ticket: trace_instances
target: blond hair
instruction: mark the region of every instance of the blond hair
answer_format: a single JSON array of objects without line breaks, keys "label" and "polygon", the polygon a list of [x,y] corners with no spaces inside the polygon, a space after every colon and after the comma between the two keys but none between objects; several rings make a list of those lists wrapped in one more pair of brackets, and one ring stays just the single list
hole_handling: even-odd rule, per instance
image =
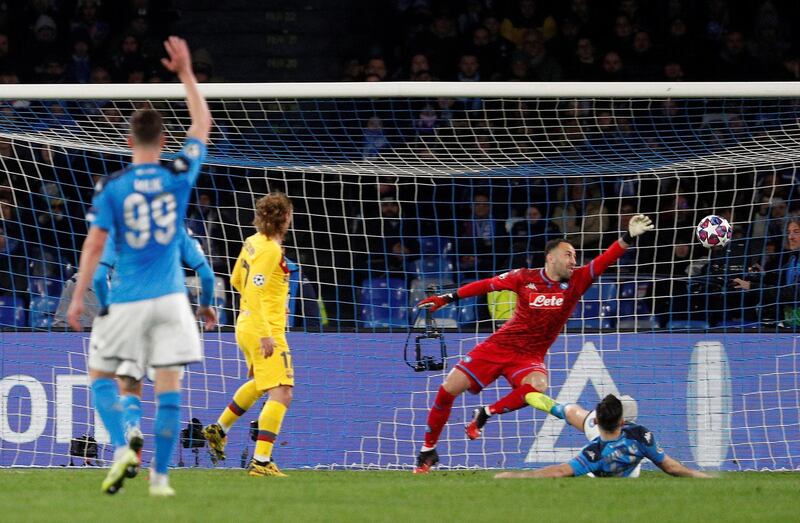
[{"label": "blond hair", "polygon": [[281,233],[288,213],[292,211],[293,207],[291,202],[285,194],[280,192],[274,192],[261,197],[256,203],[253,224],[259,232],[269,237]]}]

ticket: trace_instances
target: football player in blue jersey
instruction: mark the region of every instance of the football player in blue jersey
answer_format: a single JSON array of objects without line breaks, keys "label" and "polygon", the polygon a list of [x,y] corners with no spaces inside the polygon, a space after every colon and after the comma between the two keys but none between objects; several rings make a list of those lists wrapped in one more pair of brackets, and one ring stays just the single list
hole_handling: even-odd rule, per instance
[{"label": "football player in blue jersey", "polygon": [[[152,373],[141,362],[123,361],[116,372],[121,392],[120,402],[123,408],[123,416],[126,438],[130,447],[142,449],[143,437],[140,427],[142,383],[144,376]],[[180,252],[183,266],[196,272],[200,280],[201,290],[199,298],[199,307],[211,307],[214,295],[215,276],[206,258],[200,243],[193,238],[190,230],[181,228],[180,234]],[[115,242],[112,233],[107,239],[104,250],[93,278],[93,286],[100,308],[99,318],[108,313],[109,301],[109,276],[112,272],[117,260]],[[102,329],[93,329],[92,336],[94,337],[102,333]],[[96,340],[90,340],[90,346],[98,344]],[[141,449],[136,453],[141,460]],[[103,321],[95,319],[99,324]]]},{"label": "football player in blue jersey", "polygon": [[[118,260],[112,278],[109,312],[97,321],[88,360],[93,401],[114,446],[114,461],[101,486],[101,491],[112,494],[119,490],[125,478],[135,476],[139,463],[136,451],[125,442],[123,418],[115,373],[123,361],[140,362],[155,369],[155,389],[157,408],[155,423],[155,454],[150,477],[150,495],[171,496],[175,494],[168,482],[168,465],[179,434],[180,416],[180,378],[184,365],[203,360],[198,331],[185,290],[184,277],[180,262],[179,236],[191,191],[198,177],[211,127],[211,116],[205,99],[198,89],[188,46],[183,39],[171,35],[164,44],[168,56],[161,60],[165,68],[176,74],[184,86],[191,125],[182,149],[170,166],[162,166],[159,162],[165,141],[161,114],[151,109],[139,109],[131,116],[131,165],[97,184],[91,208],[87,216],[91,225],[82,249],[79,276],[67,315],[69,325],[79,332],[84,293],[89,286],[110,231],[115,231]],[[198,312],[208,329],[216,323],[216,315],[212,307],[199,307]]]},{"label": "football player in blue jersey", "polygon": [[641,425],[625,423],[622,403],[616,396],[609,394],[596,406],[596,420],[600,435],[589,443],[576,457],[566,463],[545,467],[537,470],[499,473],[495,477],[500,479],[517,478],[551,478],[581,476],[591,473],[597,477],[628,477],[636,468],[643,458],[648,458],[665,472],[673,476],[703,478],[711,477],[700,471],[690,469],[665,453],[657,442],[653,433]]}]

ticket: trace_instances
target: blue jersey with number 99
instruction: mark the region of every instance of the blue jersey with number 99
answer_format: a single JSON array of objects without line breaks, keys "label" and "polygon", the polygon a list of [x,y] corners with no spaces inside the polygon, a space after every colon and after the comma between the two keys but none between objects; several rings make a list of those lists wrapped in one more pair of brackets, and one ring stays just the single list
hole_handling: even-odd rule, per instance
[{"label": "blue jersey with number 99", "polygon": [[91,225],[107,231],[116,230],[117,265],[111,283],[111,304],[156,298],[168,294],[185,292],[178,233],[182,227],[191,190],[195,183],[206,152],[205,143],[189,137],[177,158],[167,167],[156,164],[136,164],[114,174],[96,186],[92,206],[87,217]]}]

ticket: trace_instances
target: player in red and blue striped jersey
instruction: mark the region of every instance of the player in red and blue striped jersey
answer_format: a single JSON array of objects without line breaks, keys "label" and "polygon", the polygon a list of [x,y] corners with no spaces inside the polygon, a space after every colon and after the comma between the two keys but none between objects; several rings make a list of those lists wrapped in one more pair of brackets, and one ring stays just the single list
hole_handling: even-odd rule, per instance
[{"label": "player in red and blue striped jersey", "polygon": [[476,410],[473,422],[466,428],[469,439],[477,439],[490,416],[515,411],[529,404],[545,412],[564,418],[563,408],[544,394],[548,386],[548,376],[544,361],[546,353],[561,331],[579,300],[596,279],[625,252],[635,238],[653,229],[652,221],[644,215],[636,215],[630,221],[628,231],[604,252],[583,266],[577,268],[575,247],[568,241],[560,238],[547,243],[545,267],[536,269],[518,269],[493,277],[464,285],[455,292],[423,299],[418,305],[434,311],[459,299],[501,290],[511,290],[517,294],[517,304],[512,318],[497,331],[462,358],[440,387],[428,417],[424,443],[418,457],[414,473],[427,473],[439,460],[435,447],[457,396],[468,390],[475,395],[502,375],[514,389],[494,404]]}]

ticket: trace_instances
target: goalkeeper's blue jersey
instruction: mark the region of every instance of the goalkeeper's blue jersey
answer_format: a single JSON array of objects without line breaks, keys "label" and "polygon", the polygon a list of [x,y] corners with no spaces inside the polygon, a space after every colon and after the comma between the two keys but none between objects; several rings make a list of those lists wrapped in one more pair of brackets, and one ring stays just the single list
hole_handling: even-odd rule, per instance
[{"label": "goalkeeper's blue jersey", "polygon": [[657,442],[653,433],[643,426],[634,424],[626,424],[622,429],[622,433],[618,439],[605,441],[598,437],[593,440],[574,458],[568,462],[575,476],[579,476],[592,473],[599,477],[628,477],[643,458],[648,458],[657,465],[663,461],[666,455]]},{"label": "goalkeeper's blue jersey", "polygon": [[177,158],[167,167],[157,164],[136,164],[116,173],[98,183],[88,217],[91,225],[115,233],[117,261],[112,278],[110,303],[121,303],[155,298],[169,294],[185,292],[179,240],[191,190],[197,179],[206,148],[204,142],[189,137]]}]

